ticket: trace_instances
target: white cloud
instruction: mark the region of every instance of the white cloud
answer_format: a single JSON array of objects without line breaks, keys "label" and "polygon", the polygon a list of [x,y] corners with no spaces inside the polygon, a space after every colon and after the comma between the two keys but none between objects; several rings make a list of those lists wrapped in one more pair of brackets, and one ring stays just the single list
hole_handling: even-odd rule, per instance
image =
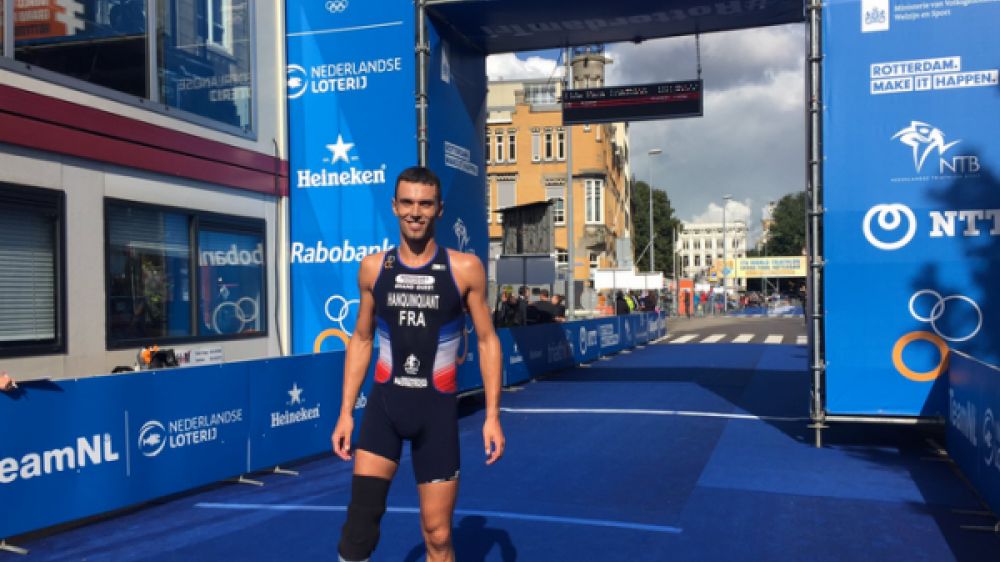
[{"label": "white cloud", "polygon": [[537,56],[529,56],[523,60],[514,53],[505,53],[503,54],[491,55],[487,57],[486,62],[487,74],[490,80],[513,80],[531,78],[548,78],[554,76],[562,76],[562,68],[556,69],[557,61]]},{"label": "white cloud", "polygon": [[[742,221],[751,227],[753,210],[753,202],[750,198],[744,201],[729,200],[726,206],[725,218],[727,222],[734,221]],[[704,211],[692,218],[690,222],[701,223],[719,223],[723,222],[723,208],[721,204],[714,202],[710,202]]]}]

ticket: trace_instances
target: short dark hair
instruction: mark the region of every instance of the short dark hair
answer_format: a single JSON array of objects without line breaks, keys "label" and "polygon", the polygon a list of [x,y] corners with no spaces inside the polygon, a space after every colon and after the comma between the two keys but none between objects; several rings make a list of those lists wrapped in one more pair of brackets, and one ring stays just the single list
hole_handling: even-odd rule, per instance
[{"label": "short dark hair", "polygon": [[545,288],[542,288],[539,292],[540,295],[546,297],[550,296],[549,295],[549,290]]},{"label": "short dark hair", "polygon": [[438,202],[440,203],[442,199],[440,180],[436,174],[427,167],[419,166],[413,166],[405,169],[398,175],[395,183],[394,198],[398,195],[398,187],[402,181],[433,186],[435,189]]}]

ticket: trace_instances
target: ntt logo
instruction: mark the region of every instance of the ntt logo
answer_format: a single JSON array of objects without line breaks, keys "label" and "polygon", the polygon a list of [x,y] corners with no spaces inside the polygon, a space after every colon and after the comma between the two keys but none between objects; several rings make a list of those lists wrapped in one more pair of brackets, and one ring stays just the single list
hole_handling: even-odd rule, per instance
[{"label": "ntt logo", "polygon": [[333,263],[360,262],[365,256],[388,250],[394,247],[385,237],[381,245],[352,245],[350,240],[344,240],[341,245],[330,247],[325,246],[322,240],[317,241],[314,245],[307,245],[301,242],[293,242],[291,248],[291,263],[298,263],[312,264]]}]

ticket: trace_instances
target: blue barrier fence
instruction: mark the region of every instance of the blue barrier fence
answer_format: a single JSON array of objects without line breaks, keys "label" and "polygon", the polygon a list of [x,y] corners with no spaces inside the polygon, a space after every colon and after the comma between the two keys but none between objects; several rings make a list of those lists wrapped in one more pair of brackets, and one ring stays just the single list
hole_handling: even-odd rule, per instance
[{"label": "blue barrier fence", "polygon": [[[224,364],[95,377],[77,380],[24,382],[14,393],[0,395],[0,539],[132,505],[330,450],[330,433],[338,416],[342,393],[343,352],[335,352]],[[665,318],[652,314],[636,315],[499,330],[504,352],[504,383],[508,385],[646,342],[666,333]],[[459,391],[481,387],[473,333],[466,342],[459,374]],[[358,413],[365,405],[372,376],[368,376],[355,409]]]},{"label": "blue barrier fence", "polygon": [[1000,512],[1000,367],[987,364],[959,352],[951,352],[949,371],[949,413],[947,423],[947,445],[948,453],[995,514]]}]

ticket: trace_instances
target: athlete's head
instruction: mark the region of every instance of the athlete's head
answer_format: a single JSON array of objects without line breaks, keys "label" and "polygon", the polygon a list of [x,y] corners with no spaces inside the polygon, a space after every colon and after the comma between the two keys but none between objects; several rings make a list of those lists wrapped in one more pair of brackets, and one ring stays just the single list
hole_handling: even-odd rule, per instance
[{"label": "athlete's head", "polygon": [[444,213],[441,199],[440,180],[432,171],[424,167],[410,167],[401,172],[396,180],[395,193],[392,204],[394,214],[399,218],[400,224],[401,236],[410,240],[424,240],[434,237],[434,221]]}]

